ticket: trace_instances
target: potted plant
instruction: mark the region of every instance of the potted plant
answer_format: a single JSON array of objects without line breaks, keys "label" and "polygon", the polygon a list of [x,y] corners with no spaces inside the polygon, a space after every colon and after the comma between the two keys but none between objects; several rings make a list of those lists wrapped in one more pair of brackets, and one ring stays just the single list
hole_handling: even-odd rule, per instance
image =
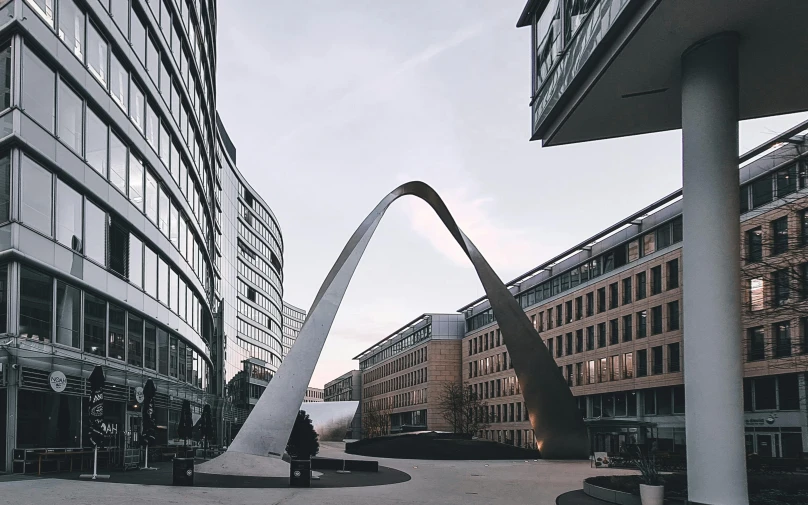
[{"label": "potted plant", "polygon": [[304,411],[300,410],[297,415],[294,425],[287,444],[286,451],[289,455],[291,459],[290,464],[290,485],[293,487],[309,487],[311,476],[311,458],[319,452],[319,446],[318,435],[314,429],[312,422],[308,414]]},{"label": "potted plant", "polygon": [[655,456],[652,452],[647,455],[637,446],[634,456],[634,462],[641,474],[640,494],[642,505],[663,505],[664,499],[664,483],[658,471],[656,464]]}]

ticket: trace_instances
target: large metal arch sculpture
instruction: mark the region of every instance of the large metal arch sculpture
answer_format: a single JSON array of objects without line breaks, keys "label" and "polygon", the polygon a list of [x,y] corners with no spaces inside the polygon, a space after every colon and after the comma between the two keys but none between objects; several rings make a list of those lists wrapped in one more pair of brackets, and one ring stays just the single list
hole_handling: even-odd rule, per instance
[{"label": "large metal arch sculpture", "polygon": [[439,195],[426,183],[416,181],[403,184],[387,195],[372,211],[353,234],[323,283],[293,346],[227,451],[279,458],[284,452],[296,415],[333,322],[353,274],[375,230],[388,207],[401,196],[416,196],[431,206],[473,264],[489,300],[521,387],[537,445],[545,459],[586,459],[589,454],[589,443],[586,429],[576,401],[550,353],[519,304],[474,245],[459,228]]}]

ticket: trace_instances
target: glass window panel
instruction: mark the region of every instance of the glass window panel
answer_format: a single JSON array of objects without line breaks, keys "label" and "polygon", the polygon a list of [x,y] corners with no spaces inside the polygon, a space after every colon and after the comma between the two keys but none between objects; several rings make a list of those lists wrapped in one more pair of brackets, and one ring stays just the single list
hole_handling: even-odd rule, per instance
[{"label": "glass window panel", "polygon": [[110,0],[109,10],[113,19],[125,37],[129,37],[129,0]]},{"label": "glass window panel", "polygon": [[146,187],[146,216],[156,225],[158,221],[158,188],[156,178],[147,170],[145,175]]},{"label": "glass window panel", "polygon": [[175,247],[179,248],[179,211],[172,201],[170,208],[170,239]]},{"label": "glass window panel", "polygon": [[130,109],[130,117],[133,123],[140,132],[144,133],[144,105],[145,101],[144,94],[137,85],[133,82],[131,86]]},{"label": "glass window panel", "polygon": [[24,111],[48,131],[54,133],[55,111],[55,73],[37,56],[26,46],[23,52],[22,106]]},{"label": "glass window panel", "polygon": [[754,386],[755,410],[773,410],[777,408],[776,403],[776,376],[770,376],[768,377],[758,377],[753,380]]},{"label": "glass window panel", "polygon": [[142,163],[130,150],[129,157],[129,199],[139,210],[143,210],[144,198],[143,190],[144,180],[144,168]]},{"label": "glass window panel", "polygon": [[63,345],[80,349],[81,300],[81,291],[74,287],[61,281],[57,281],[56,332],[56,342]]},{"label": "glass window panel", "polygon": [[20,276],[20,301],[19,332],[20,336],[46,342],[51,342],[51,334],[53,283],[52,277],[22,266]]},{"label": "glass window panel", "polygon": [[87,28],[87,65],[89,70],[102,85],[106,88],[107,82],[108,43],[101,37],[92,23],[88,23]]},{"label": "glass window panel", "polygon": [[88,107],[86,113],[87,113],[86,124],[86,159],[89,165],[106,178],[107,171],[108,129],[105,123]]},{"label": "glass window panel", "polygon": [[11,47],[8,42],[5,46],[0,49],[0,110],[10,107],[11,101],[11,92],[12,60]]},{"label": "glass window panel", "polygon": [[109,306],[109,357],[115,359],[123,361],[125,360],[126,345],[125,332],[126,313],[124,309],[110,303]]},{"label": "glass window panel", "polygon": [[155,43],[151,37],[149,37],[146,42],[146,58],[147,70],[155,84],[159,84],[159,70],[160,60],[158,51]]},{"label": "glass window panel", "polygon": [[146,321],[145,325],[144,342],[145,340],[144,350],[144,366],[155,371],[157,368],[157,350],[156,327],[152,324]]},{"label": "glass window panel", "polygon": [[10,217],[10,192],[11,170],[11,162],[9,153],[0,156],[0,223],[9,221]]},{"label": "glass window panel", "polygon": [[104,300],[89,294],[85,292],[84,309],[84,351],[88,353],[100,356],[106,356],[106,304]]},{"label": "glass window panel", "polygon": [[52,174],[23,154],[21,172],[21,218],[23,222],[46,235],[51,236],[52,196]]},{"label": "glass window panel", "polygon": [[33,10],[45,20],[48,25],[53,26],[54,17],[53,4],[53,0],[28,0],[29,5],[33,8]]},{"label": "glass window panel", "polygon": [[186,345],[181,339],[178,343],[178,379],[182,382],[186,382],[186,358],[187,350]]},{"label": "glass window panel", "polygon": [[121,108],[125,112],[127,111],[129,90],[129,77],[128,73],[113,52],[110,56],[110,93],[113,99]]},{"label": "glass window panel", "polygon": [[159,228],[163,233],[164,235],[168,236],[169,232],[169,215],[170,211],[169,202],[169,197],[164,186],[159,186]]},{"label": "glass window panel", "polygon": [[160,67],[160,80],[159,87],[160,93],[164,100],[167,105],[171,104],[170,103],[170,91],[171,81],[169,76],[168,69],[170,66],[164,59]]},{"label": "glass window panel", "polygon": [[81,156],[83,144],[82,142],[83,126],[83,102],[64,82],[60,80],[58,90],[58,135],[59,139],[74,151]]},{"label": "glass window panel", "polygon": [[110,161],[109,180],[117,189],[126,195],[127,187],[127,146],[115,133],[111,133],[109,138],[110,145],[109,149],[110,153]]},{"label": "glass window panel", "polygon": [[178,344],[177,337],[173,335],[170,335],[169,342],[169,375],[176,378],[178,374]]},{"label": "glass window panel", "polygon": [[158,135],[159,123],[156,115],[150,103],[146,103],[146,118],[145,133],[146,139],[151,146],[156,152],[158,149]]},{"label": "glass window panel", "polygon": [[82,211],[83,205],[83,200],[80,194],[61,180],[57,180],[57,198],[56,203],[57,207],[56,218],[56,237],[57,241],[79,253],[83,250],[82,245],[83,229],[82,231],[83,219]]},{"label": "glass window panel", "polygon": [[128,273],[127,267],[129,262],[128,258],[129,248],[129,232],[123,224],[118,222],[117,218],[111,216],[109,220],[109,266],[112,271],[127,279]]},{"label": "glass window panel", "polygon": [[154,298],[157,298],[157,257],[155,252],[148,247],[145,247],[144,252],[144,288],[145,292]]},{"label": "glass window panel", "polygon": [[132,234],[129,234],[128,249],[128,280],[134,285],[141,288],[143,284],[143,245],[142,241]]},{"label": "glass window panel", "polygon": [[106,265],[106,213],[88,200],[85,200],[85,242],[84,247],[86,256],[91,259],[102,265]]},{"label": "glass window panel", "polygon": [[143,366],[143,320],[140,318],[130,313],[128,317],[127,344],[127,361],[129,365],[138,367]]},{"label": "glass window panel", "polygon": [[186,349],[186,363],[187,383],[191,383],[193,378],[192,375],[193,362],[193,358],[194,352],[190,345]]},{"label": "glass window panel", "polygon": [[158,256],[157,260],[158,266],[158,300],[166,305],[168,302],[169,278],[168,273],[168,266],[163,259]]},{"label": "glass window panel", "polygon": [[81,10],[77,8],[73,0],[61,0],[59,3],[59,28],[58,33],[60,38],[73,52],[76,57],[83,62],[84,56],[83,52],[84,36],[84,14]]},{"label": "glass window panel", "polygon": [[170,143],[168,130],[165,124],[161,124],[160,135],[159,156],[165,165],[168,166],[169,162],[169,157]]},{"label": "glass window panel", "polygon": [[169,303],[170,308],[175,312],[179,311],[178,310],[178,274],[174,270],[169,268],[170,280]]},{"label": "glass window panel", "polygon": [[143,22],[137,12],[133,10],[131,14],[131,34],[130,38],[134,52],[142,63],[145,65],[146,61],[146,30]]},{"label": "glass window panel", "polygon": [[177,144],[171,143],[171,150],[170,171],[172,176],[174,180],[178,182],[179,174],[179,150],[176,145]]},{"label": "glass window panel", "polygon": [[166,375],[168,374],[168,347],[169,345],[167,332],[161,328],[157,328],[157,337],[158,359],[158,373]]},{"label": "glass window panel", "polygon": [[178,278],[178,288],[179,294],[178,309],[178,313],[184,320],[186,317],[186,301],[187,287],[182,279]]}]

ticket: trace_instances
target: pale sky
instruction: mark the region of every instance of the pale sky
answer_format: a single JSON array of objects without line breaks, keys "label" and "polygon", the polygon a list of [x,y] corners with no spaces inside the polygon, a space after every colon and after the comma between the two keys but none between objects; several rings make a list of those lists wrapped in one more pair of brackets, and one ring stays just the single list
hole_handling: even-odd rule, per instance
[{"label": "pale sky", "polygon": [[[526,0],[338,0],[297,0],[290,2],[259,0],[228,0],[218,4],[218,110],[237,149],[237,166],[276,213],[284,237],[284,299],[307,310],[321,283],[354,230],[380,199],[402,182],[423,179],[441,194],[457,221],[505,282],[682,186],[680,131],[549,148],[530,140],[530,28],[514,28]],[[310,385],[317,387],[359,365],[351,358],[424,312],[453,312],[484,293],[470,264],[426,204],[407,197],[388,210],[356,272],[329,336]],[[747,150],[808,116],[802,113],[741,123],[741,151]]]}]

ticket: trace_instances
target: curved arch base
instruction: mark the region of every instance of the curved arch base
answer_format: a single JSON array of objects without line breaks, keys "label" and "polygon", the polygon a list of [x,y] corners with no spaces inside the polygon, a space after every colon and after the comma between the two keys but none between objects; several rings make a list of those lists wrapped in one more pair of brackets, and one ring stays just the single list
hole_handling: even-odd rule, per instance
[{"label": "curved arch base", "polygon": [[298,410],[341,302],[354,272],[368,243],[386,210],[397,199],[406,195],[416,196],[431,206],[473,264],[489,300],[521,387],[538,448],[545,459],[586,459],[589,454],[589,443],[585,426],[576,402],[552,357],[519,304],[474,245],[457,226],[452,216],[438,194],[427,184],[417,181],[403,184],[387,195],[372,211],[353,234],[323,283],[313,303],[294,345],[227,451],[266,456],[279,456],[283,454]]}]

